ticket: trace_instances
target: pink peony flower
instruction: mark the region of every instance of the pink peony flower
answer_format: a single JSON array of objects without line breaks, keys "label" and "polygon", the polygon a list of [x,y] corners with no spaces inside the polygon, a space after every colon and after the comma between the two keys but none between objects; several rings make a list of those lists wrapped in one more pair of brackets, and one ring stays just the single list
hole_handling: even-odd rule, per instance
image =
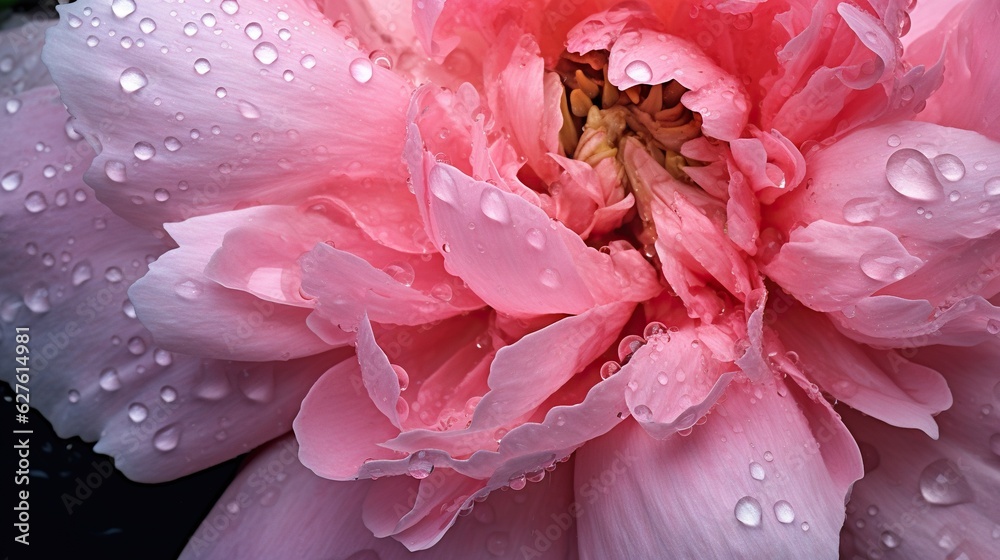
[{"label": "pink peony flower", "polygon": [[90,439],[135,481],[156,482],[180,477],[260,446],[185,549],[183,558],[835,558],[988,558],[1000,551],[998,334],[1000,330],[1000,109],[990,100],[1000,78],[995,41],[1000,11],[991,0],[913,1],[675,0],[668,2],[414,2],[224,0],[216,2],[80,1],[60,7],[61,20],[48,30],[40,66],[37,39],[0,56],[6,136],[15,139],[0,160],[4,276],[0,288],[4,362],[11,363],[14,327],[31,326],[32,400],[62,434]]}]

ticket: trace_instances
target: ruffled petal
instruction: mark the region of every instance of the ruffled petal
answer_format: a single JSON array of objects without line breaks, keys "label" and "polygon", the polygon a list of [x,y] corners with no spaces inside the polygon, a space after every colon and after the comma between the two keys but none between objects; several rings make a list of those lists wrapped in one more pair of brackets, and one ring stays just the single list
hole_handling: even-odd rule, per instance
[{"label": "ruffled petal", "polygon": [[[98,203],[81,177],[94,153],[66,124],[68,117],[54,87],[33,90],[16,113],[5,117],[4,128],[22,139],[0,155],[4,189],[0,193],[0,237],[7,239],[0,250],[0,326],[6,340],[14,341],[14,327],[30,327],[31,405],[45,414],[61,437],[79,436],[96,443],[96,451],[114,456],[116,467],[134,480],[149,482],[169,480],[226,461],[288,430],[298,403],[319,374],[344,356],[327,354],[280,364],[206,360],[166,351],[135,318],[135,310],[126,293],[130,284],[145,273],[147,264],[168,248],[162,241],[129,224]],[[14,363],[15,345],[3,343],[0,352],[6,363]],[[3,380],[14,383],[15,368],[3,368]]]},{"label": "ruffled petal", "polygon": [[651,440],[638,426],[628,423],[583,447],[577,456],[576,501],[590,512],[579,519],[580,558],[675,558],[792,557],[837,558],[838,536],[844,517],[843,503],[852,483],[862,476],[861,457],[852,438],[825,402],[811,402],[794,387],[785,388],[780,380],[777,393],[773,384],[763,391],[750,392],[749,387],[730,385],[724,402],[687,437],[675,436],[664,441]]},{"label": "ruffled petal", "polygon": [[[80,119],[77,128],[100,152],[86,178],[104,202],[135,224],[151,228],[193,216],[231,210],[249,200],[261,203],[294,203],[320,190],[349,201],[359,221],[383,232],[400,245],[413,244],[405,225],[418,222],[416,205],[405,186],[405,172],[399,157],[405,136],[404,117],[410,89],[403,78],[368,60],[368,55],[347,44],[342,32],[333,28],[310,0],[294,0],[281,7],[267,3],[224,10],[192,7],[181,11],[174,2],[146,1],[121,18],[105,2],[84,1],[58,7],[63,18],[51,32],[43,55],[72,113]],[[374,111],[332,99],[362,99]],[[121,47],[126,37],[136,48]],[[107,38],[110,32],[123,39]]]},{"label": "ruffled petal", "polygon": [[917,560],[948,558],[990,558],[996,555],[1000,512],[1000,474],[997,468],[1000,445],[1000,416],[994,411],[1000,404],[1000,387],[997,383],[996,368],[1000,354],[995,340],[976,347],[959,349],[942,346],[921,349],[913,360],[943,373],[954,395],[955,406],[937,417],[941,436],[936,442],[917,432],[892,428],[872,418],[845,410],[844,421],[858,439],[865,461],[866,476],[855,485],[848,507],[842,542],[842,553],[848,557],[855,555],[891,555]]}]

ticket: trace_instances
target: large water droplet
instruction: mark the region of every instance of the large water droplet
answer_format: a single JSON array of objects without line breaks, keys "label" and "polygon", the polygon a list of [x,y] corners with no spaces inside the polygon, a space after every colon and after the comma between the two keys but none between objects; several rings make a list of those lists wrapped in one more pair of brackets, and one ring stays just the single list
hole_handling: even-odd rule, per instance
[{"label": "large water droplet", "polygon": [[1000,177],[993,177],[986,180],[984,184],[984,189],[985,193],[989,196],[996,196],[1000,195]]},{"label": "large water droplet", "polygon": [[154,20],[149,18],[143,18],[140,22],[139,26],[141,31],[145,34],[149,34],[156,30],[156,24]]},{"label": "large water droplet", "polygon": [[920,493],[927,502],[937,505],[953,505],[972,501],[973,497],[972,490],[965,477],[957,465],[946,459],[941,459],[932,463],[922,470],[919,480]]},{"label": "large water droplet", "polygon": [[123,183],[127,181],[126,167],[124,163],[116,160],[110,160],[105,163],[104,169],[106,175],[112,182]]},{"label": "large water droplet", "polygon": [[133,13],[136,9],[136,5],[133,0],[113,0],[112,5],[112,10],[115,16],[119,18],[124,18]]},{"label": "large water droplet", "polygon": [[760,481],[765,480],[766,474],[764,467],[760,464],[756,462],[751,462],[749,466],[750,473],[751,477],[756,480]]},{"label": "large water droplet", "polygon": [[127,93],[133,93],[145,87],[148,83],[148,79],[141,69],[130,67],[123,71],[119,80],[121,88]]},{"label": "large water droplet", "polygon": [[891,282],[900,280],[907,275],[906,270],[900,266],[896,258],[878,254],[866,253],[860,257],[860,266],[864,274],[870,278],[882,282]]},{"label": "large water droplet", "polygon": [[10,192],[16,189],[21,185],[23,178],[23,174],[19,171],[12,171],[5,174],[0,181],[0,186],[5,192]]},{"label": "large water droplet", "polygon": [[101,373],[99,377],[99,386],[106,391],[113,392],[111,391],[116,391],[121,388],[121,381],[115,368],[106,368]]},{"label": "large water droplet", "polygon": [[790,503],[784,500],[780,500],[774,504],[774,513],[776,518],[780,523],[789,524],[793,522],[795,517],[794,511]]},{"label": "large water droplet", "polygon": [[221,3],[221,8],[226,14],[230,15],[234,15],[238,12],[240,7],[237,0],[223,0]]},{"label": "large water droplet", "polygon": [[397,261],[387,265],[382,270],[396,281],[408,287],[412,286],[415,279],[415,273],[413,267],[408,263],[404,261]]},{"label": "large water droplet", "polygon": [[211,69],[211,64],[207,59],[203,58],[198,58],[194,63],[194,68],[196,72],[200,75],[204,75],[208,73]]},{"label": "large water droplet", "polygon": [[502,224],[507,224],[510,220],[510,212],[506,201],[498,189],[495,188],[483,189],[480,199],[480,206],[484,215],[493,220]]},{"label": "large water droplet", "polygon": [[648,406],[644,405],[637,405],[633,410],[633,415],[637,421],[647,423],[652,421],[652,417],[653,415],[651,410]]},{"label": "large water droplet", "polygon": [[366,58],[358,58],[351,62],[349,66],[349,70],[352,77],[359,83],[364,84],[371,80],[374,72],[372,62]]},{"label": "large water droplet", "polygon": [[142,161],[147,161],[155,156],[156,151],[153,145],[145,141],[141,141],[136,143],[133,149],[133,153],[136,158]]},{"label": "large water droplet", "polygon": [[88,261],[84,261],[75,265],[71,273],[71,281],[74,286],[79,286],[92,278],[92,267]]},{"label": "large water droplet", "polygon": [[153,444],[156,449],[163,452],[168,452],[176,448],[180,442],[181,432],[180,428],[174,425],[170,425],[158,431],[153,438]]},{"label": "large water droplet", "polygon": [[43,283],[39,283],[32,286],[24,296],[24,302],[26,307],[33,312],[39,314],[48,312],[51,308],[51,304],[49,300],[49,290],[47,285]]},{"label": "large water droplet", "polygon": [[36,214],[44,211],[47,207],[47,200],[43,193],[36,191],[28,194],[24,201],[24,208],[30,213]]},{"label": "large water droplet", "polygon": [[160,391],[160,397],[162,401],[169,404],[175,401],[177,397],[177,391],[173,387],[169,386],[163,386]]},{"label": "large water droplet", "polygon": [[862,197],[854,198],[846,202],[843,209],[844,220],[852,224],[859,224],[874,221],[880,214],[880,209],[879,202],[876,198]]},{"label": "large water droplet", "polygon": [[425,451],[420,451],[410,457],[408,462],[407,471],[410,476],[416,479],[423,479],[430,475],[434,469],[434,465],[427,457]]},{"label": "large water droplet", "polygon": [[540,250],[544,249],[546,241],[543,233],[535,228],[530,228],[526,234],[526,239],[529,245],[535,249]]},{"label": "large water droplet", "polygon": [[762,519],[762,511],[761,506],[758,500],[752,497],[745,496],[736,503],[734,511],[735,516],[738,521],[744,525],[750,527],[759,527]]},{"label": "large water droplet", "polygon": [[626,75],[633,80],[639,82],[649,82],[652,78],[652,69],[646,62],[639,60],[634,60],[627,65],[625,69]]},{"label": "large water droplet", "polygon": [[256,41],[262,36],[263,30],[260,24],[256,22],[248,23],[244,29],[245,34],[252,40]]},{"label": "large water droplet", "polygon": [[254,57],[260,62],[266,65],[269,65],[276,61],[278,57],[278,50],[272,43],[264,41],[256,46],[253,51]]},{"label": "large water droplet", "polygon": [[886,176],[892,188],[902,195],[914,200],[927,201],[933,201],[943,197],[943,188],[938,181],[931,163],[921,152],[908,148],[904,148],[895,152],[888,158],[886,166]]},{"label": "large water droplet", "polygon": [[128,409],[128,415],[131,421],[135,423],[140,423],[148,417],[148,411],[147,407],[140,403],[132,403]]},{"label": "large water droplet", "polygon": [[966,169],[961,159],[954,155],[950,154],[942,154],[934,157],[934,163],[938,170],[945,179],[949,181],[954,182],[961,180],[965,175]]}]

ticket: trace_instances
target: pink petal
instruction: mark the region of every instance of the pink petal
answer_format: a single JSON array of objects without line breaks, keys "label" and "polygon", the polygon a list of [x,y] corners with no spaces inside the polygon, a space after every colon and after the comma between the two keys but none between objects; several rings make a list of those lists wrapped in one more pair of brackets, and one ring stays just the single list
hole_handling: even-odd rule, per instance
[{"label": "pink petal", "polygon": [[676,558],[792,557],[837,558],[838,536],[844,517],[843,503],[852,483],[862,476],[861,458],[852,438],[825,402],[811,402],[793,386],[781,397],[773,384],[755,397],[742,387],[730,385],[725,402],[687,437],[675,436],[664,441],[652,440],[638,426],[627,424],[582,448],[577,457],[577,501],[591,513],[579,519],[580,558],[660,558],[665,554]]},{"label": "pink petal", "polygon": [[845,411],[844,420],[859,441],[865,460],[866,476],[855,485],[848,507],[841,548],[845,555],[872,555],[871,551],[920,560],[936,558],[991,558],[997,551],[997,520],[1000,516],[996,467],[1000,451],[1000,418],[995,412],[999,394],[995,366],[1000,356],[995,340],[973,348],[958,349],[940,346],[920,350],[914,360],[943,373],[954,395],[956,405],[936,418],[942,435],[936,442],[915,431],[896,429],[859,414]]},{"label": "pink petal", "polygon": [[44,43],[46,30],[57,22],[53,20],[25,20],[22,25],[15,27],[9,25],[18,22],[15,17],[5,23],[6,30],[0,32],[0,69],[0,97],[5,98],[22,94],[34,88],[52,85],[52,80],[46,67],[41,60],[42,47]]},{"label": "pink petal", "polygon": [[[51,31],[44,55],[56,81],[64,85],[64,100],[79,119],[78,130],[102,149],[86,178],[103,200],[131,222],[147,227],[234,208],[248,200],[263,203],[294,203],[322,188],[349,202],[364,223],[395,237],[397,245],[414,244],[398,228],[419,221],[399,158],[405,133],[404,119],[410,88],[402,78],[368,60],[367,55],[345,44],[343,33],[328,25],[312,1],[295,0],[280,7],[265,3],[229,13],[225,10],[174,15],[176,4],[157,1],[144,2],[125,18],[116,17],[108,3],[87,1],[59,7],[63,20]],[[144,41],[142,48],[123,49],[119,39],[103,39],[94,47],[87,46],[88,35],[107,37],[109,33]],[[379,111],[359,110],[350,104],[330,102],[334,98],[361,99]],[[378,216],[364,214],[363,202],[394,219],[373,225]],[[285,42],[281,28],[296,29]],[[379,200],[357,195],[378,191]],[[84,18],[87,26],[74,27]]]},{"label": "pink petal", "polygon": [[795,365],[805,373],[807,377],[833,396],[858,410],[894,426],[920,429],[935,439],[938,435],[938,427],[933,416],[953,405],[946,381],[937,371],[911,362],[894,350],[879,350],[858,344],[839,333],[826,317],[797,305],[791,305],[774,325],[786,350],[797,353],[800,361]]},{"label": "pink petal", "polygon": [[[987,39],[997,33],[1000,26],[996,13],[996,5],[988,0],[973,0],[964,3],[962,9],[953,10],[943,18],[937,30],[925,39],[937,42],[945,37],[944,62],[947,69],[944,75],[944,84],[928,101],[926,111],[920,114],[920,119],[946,126],[975,131],[1000,142],[1000,111],[987,94],[1000,86],[1000,71],[993,62],[998,54],[996,43]],[[938,14],[943,17],[950,2],[945,2]],[[959,104],[955,99],[963,99]]]},{"label": "pink petal", "polygon": [[[263,300],[252,293],[225,287],[212,281],[207,275],[213,255],[223,244],[223,240],[229,231],[258,223],[268,223],[270,228],[299,235],[291,224],[301,215],[292,207],[266,206],[193,218],[178,224],[170,224],[165,227],[181,247],[161,256],[150,268],[149,273],[130,288],[130,295],[144,322],[160,343],[169,348],[206,357],[260,361],[306,356],[329,349],[331,345],[317,338],[305,324],[310,308],[303,308],[301,298],[283,295],[289,288],[294,293],[294,286],[283,286],[280,278],[263,276],[259,286],[247,284],[247,288],[267,295]],[[263,260],[280,259],[264,269],[290,267],[295,261],[286,255],[256,254]],[[221,268],[220,260],[212,271],[225,280],[231,280]],[[267,301],[285,298],[291,305]],[[210,314],[202,313],[206,309],[213,310]]]},{"label": "pink petal", "polygon": [[[30,328],[31,403],[51,421],[61,437],[79,436],[96,443],[96,451],[114,456],[116,467],[135,481],[154,482],[170,480],[225,461],[288,430],[299,401],[321,372],[344,357],[327,353],[312,358],[275,364],[205,360],[164,350],[140,324],[126,292],[130,284],[146,272],[146,264],[168,248],[163,242],[126,222],[98,203],[80,177],[94,154],[84,141],[69,136],[65,126],[68,118],[54,86],[33,90],[16,113],[5,117],[5,129],[22,139],[2,155],[2,173],[21,173],[18,186],[8,177],[0,194],[0,237],[11,240],[0,248],[0,318],[4,331],[12,334],[15,326]],[[3,344],[0,353],[7,363],[14,363],[14,344]],[[2,370],[3,380],[13,383],[15,371],[13,367]],[[47,148],[36,152],[36,142]]]},{"label": "pink petal", "polygon": [[923,264],[922,260],[909,253],[893,233],[879,227],[864,225],[842,225],[819,219],[803,228],[792,230],[789,241],[783,246],[778,254],[764,269],[770,278],[809,307],[818,311],[837,311],[856,304],[881,289],[915,271]]},{"label": "pink petal", "polygon": [[[572,495],[572,471],[567,467],[520,492],[495,493],[484,502],[475,504],[471,514],[458,518],[453,528],[432,548],[423,552],[411,553],[396,540],[375,538],[362,519],[365,503],[381,482],[335,482],[317,477],[296,460],[296,444],[293,438],[285,437],[272,442],[252,457],[194,534],[181,555],[181,559],[276,558],[348,558],[355,560],[378,558],[385,560],[456,558],[468,554],[510,559],[519,558],[528,550],[543,560],[563,560],[575,536],[574,524],[577,511],[570,503]],[[392,498],[406,500],[411,496],[404,494]],[[546,537],[550,524],[552,537]]]},{"label": "pink petal", "polygon": [[531,315],[553,313],[579,313],[593,306],[618,300],[639,301],[649,298],[659,290],[651,269],[633,249],[609,256],[587,247],[576,234],[546,216],[544,212],[521,198],[483,182],[475,181],[446,164],[431,164],[426,176],[427,188],[417,185],[417,197],[426,205],[431,237],[441,246],[448,271],[462,278],[479,297],[500,312],[517,315]]}]

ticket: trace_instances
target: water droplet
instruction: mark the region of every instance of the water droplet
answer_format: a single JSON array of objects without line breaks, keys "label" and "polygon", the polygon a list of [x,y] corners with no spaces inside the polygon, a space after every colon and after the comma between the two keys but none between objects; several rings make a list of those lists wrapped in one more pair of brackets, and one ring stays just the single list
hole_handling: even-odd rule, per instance
[{"label": "water droplet", "polygon": [[136,10],[136,6],[134,0],[113,0],[112,5],[112,10],[115,16],[119,18],[124,18],[132,13]]},{"label": "water droplet", "polygon": [[201,20],[203,24],[207,27],[211,28],[215,26],[217,22],[215,15],[211,13],[207,13],[202,16]]},{"label": "water droplet", "polygon": [[921,473],[919,481],[921,495],[927,502],[937,505],[953,505],[972,501],[973,497],[972,490],[958,466],[946,459],[940,459],[925,467]]},{"label": "water droplet", "polygon": [[23,174],[19,171],[12,171],[5,174],[0,181],[0,186],[5,192],[10,192],[16,189],[21,185],[23,178]]},{"label": "water droplet", "polygon": [[142,161],[147,161],[155,156],[155,149],[153,145],[144,141],[140,141],[135,144],[133,152],[136,158]]},{"label": "water droplet", "polygon": [[996,455],[1000,457],[1000,433],[991,435],[989,443],[991,451]]},{"label": "water droplet", "polygon": [[43,283],[39,283],[32,286],[25,295],[23,299],[26,307],[34,313],[39,314],[48,312],[51,308],[51,304],[49,300],[49,293],[48,286]]},{"label": "water droplet", "polygon": [[36,191],[28,194],[24,201],[24,206],[27,211],[34,214],[42,212],[47,208],[47,201],[43,193]]},{"label": "water droplet", "polygon": [[68,401],[74,404],[80,401],[80,393],[76,390],[68,390]]},{"label": "water droplet", "polygon": [[240,374],[238,381],[238,387],[245,397],[254,402],[261,403],[269,402],[273,398],[274,390],[274,379],[273,374],[269,371],[259,371],[252,373],[246,370]]},{"label": "water droplet", "polygon": [[508,479],[508,485],[511,489],[519,491],[525,488],[527,484],[527,480],[525,474],[515,474]]},{"label": "water droplet", "polygon": [[561,286],[561,278],[559,272],[550,268],[546,268],[540,273],[539,280],[545,287],[555,289]]},{"label": "water droplet", "polygon": [[888,147],[898,147],[901,142],[901,138],[897,135],[893,134],[888,137],[887,142]]},{"label": "water droplet", "polygon": [[453,291],[450,285],[443,283],[439,283],[431,288],[430,294],[437,299],[444,302],[449,302],[453,297]]},{"label": "water droplet", "polygon": [[170,197],[170,193],[166,189],[159,188],[154,191],[154,199],[159,202],[164,202],[168,201]]},{"label": "water droplet", "polygon": [[762,519],[762,511],[760,503],[753,497],[745,496],[736,503],[734,512],[737,520],[744,525],[750,527],[759,527]]},{"label": "water droplet", "polygon": [[13,114],[17,112],[20,108],[22,103],[19,99],[10,99],[5,103],[5,108],[8,114]]},{"label": "water droplet", "polygon": [[405,286],[409,287],[413,284],[415,277],[415,273],[412,266],[408,263],[404,261],[397,261],[387,265],[382,270],[395,280]]},{"label": "water droplet", "polygon": [[154,435],[153,444],[156,449],[162,452],[167,452],[171,451],[177,447],[180,441],[181,429],[174,425],[170,425],[160,430]]},{"label": "water droplet", "polygon": [[79,286],[92,278],[92,268],[89,261],[83,261],[74,266],[71,275],[71,281],[74,286]]},{"label": "water droplet", "polygon": [[204,75],[208,73],[211,69],[211,64],[207,59],[203,58],[198,58],[194,64],[194,68],[196,72],[200,75]]},{"label": "water droplet", "polygon": [[388,69],[392,69],[392,58],[384,51],[376,49],[370,53],[369,58],[373,64]]},{"label": "water droplet", "polygon": [[633,415],[637,421],[647,423],[653,421],[653,415],[651,410],[648,406],[644,405],[638,405],[632,411]]},{"label": "water droplet", "polygon": [[756,480],[760,481],[765,480],[766,474],[764,467],[760,464],[756,462],[751,462],[749,466],[750,473],[751,477]]},{"label": "water droplet", "polygon": [[256,22],[252,22],[247,24],[244,30],[245,34],[252,40],[256,41],[262,36],[263,30],[260,24]]},{"label": "water droplet", "polygon": [[146,34],[152,33],[156,28],[156,24],[154,20],[149,18],[143,18],[140,22],[139,26],[141,31]]},{"label": "water droplet", "polygon": [[1000,177],[993,177],[985,181],[984,186],[985,193],[989,196],[996,196],[1000,195]]},{"label": "water droplet", "polygon": [[914,200],[929,201],[937,200],[943,196],[943,188],[937,179],[930,161],[920,152],[913,149],[905,148],[895,152],[888,158],[886,166],[886,176],[892,188],[902,195]]},{"label": "water droplet", "polygon": [[506,555],[509,547],[509,538],[507,534],[502,532],[495,532],[490,534],[486,541],[486,549],[489,554],[498,557],[502,557]]},{"label": "water droplet", "polygon": [[947,180],[953,182],[959,181],[965,176],[966,170],[963,162],[957,156],[950,154],[942,154],[934,157],[934,164],[943,177]]},{"label": "water droplet", "polygon": [[266,65],[269,65],[276,61],[278,57],[278,49],[272,43],[264,41],[256,46],[253,51],[254,57],[260,62]]},{"label": "water droplet", "polygon": [[895,280],[899,280],[906,276],[906,270],[899,266],[897,258],[867,253],[860,257],[860,266],[864,274],[870,278],[882,282],[891,282]]},{"label": "water droplet", "polygon": [[249,102],[240,99],[237,104],[239,111],[244,118],[251,119],[257,119],[261,117],[261,112],[256,106]]},{"label": "water droplet", "polygon": [[603,364],[600,370],[600,374],[603,379],[607,379],[617,373],[621,368],[620,364],[616,362],[612,361],[608,361]]},{"label": "water droplet", "polygon": [[127,93],[133,93],[143,88],[148,84],[148,80],[145,74],[139,69],[134,67],[130,67],[123,71],[119,80],[121,88]]},{"label": "water droplet", "polygon": [[635,60],[626,65],[625,72],[628,77],[637,82],[648,82],[652,80],[652,69],[646,62],[639,60]]},{"label": "water droplet", "polygon": [[221,3],[221,8],[226,14],[230,15],[234,15],[238,12],[240,7],[237,0],[223,0]]},{"label": "water droplet", "polygon": [[175,293],[186,299],[196,299],[201,293],[201,286],[192,280],[186,280],[175,285]]},{"label": "water droplet", "polygon": [[526,239],[529,245],[535,249],[539,250],[543,250],[546,242],[544,234],[536,228],[530,228],[526,234]]},{"label": "water droplet", "polygon": [[137,336],[129,339],[127,346],[130,353],[137,356],[142,355],[146,350],[146,344],[144,340]]},{"label": "water droplet", "polygon": [[142,403],[132,403],[128,409],[128,415],[131,421],[135,423],[140,423],[148,417],[148,409]]},{"label": "water droplet", "polygon": [[770,462],[771,462],[775,459],[774,458],[773,454],[769,451],[765,451],[764,456],[765,461]]},{"label": "water droplet", "polygon": [[121,381],[115,368],[106,368],[101,373],[99,377],[99,386],[106,391],[113,392],[121,388]]},{"label": "water droplet", "polygon": [[107,281],[112,283],[116,283],[120,282],[124,279],[124,275],[121,269],[117,267],[109,267],[105,272],[104,276]]},{"label": "water droplet", "polygon": [[802,522],[800,526],[802,531],[807,532],[809,531],[810,527],[809,523],[807,522]]},{"label": "water droplet", "polygon": [[482,191],[480,199],[480,206],[482,211],[485,216],[499,223],[504,224],[509,223],[511,218],[509,209],[506,201],[500,191],[495,188],[489,188]]},{"label": "water droplet", "polygon": [[216,89],[215,93],[217,97],[221,99],[226,97],[227,95],[227,91],[224,87],[220,87]]},{"label": "water droplet", "polygon": [[351,62],[349,66],[350,73],[354,80],[361,84],[366,83],[371,80],[374,72],[372,62],[366,58],[358,58]]},{"label": "water droplet", "polygon": [[307,54],[300,59],[300,63],[303,67],[307,69],[311,69],[316,66],[316,58],[312,55]]},{"label": "water droplet", "polygon": [[780,500],[774,504],[774,514],[779,522],[785,524],[789,524],[793,522],[795,517],[794,511],[790,503],[784,500]]},{"label": "water droplet", "polygon": [[427,477],[433,472],[434,466],[432,462],[427,457],[425,451],[420,451],[410,457],[407,467],[407,471],[410,476],[416,479],[423,479]]},{"label": "water droplet", "polygon": [[881,533],[880,538],[881,543],[888,549],[895,549],[900,545],[901,541],[900,537],[895,533],[891,531],[887,530]]},{"label": "water droplet", "polygon": [[846,202],[843,209],[843,215],[846,222],[853,224],[859,224],[873,221],[880,216],[880,209],[879,202],[876,198],[862,197],[854,198]]},{"label": "water droplet", "polygon": [[173,387],[169,386],[163,386],[160,391],[160,397],[162,401],[168,404],[174,402],[177,398],[177,392]]},{"label": "water droplet", "polygon": [[123,183],[127,181],[126,167],[124,163],[116,160],[110,160],[105,163],[104,169],[106,175],[112,182]]}]

